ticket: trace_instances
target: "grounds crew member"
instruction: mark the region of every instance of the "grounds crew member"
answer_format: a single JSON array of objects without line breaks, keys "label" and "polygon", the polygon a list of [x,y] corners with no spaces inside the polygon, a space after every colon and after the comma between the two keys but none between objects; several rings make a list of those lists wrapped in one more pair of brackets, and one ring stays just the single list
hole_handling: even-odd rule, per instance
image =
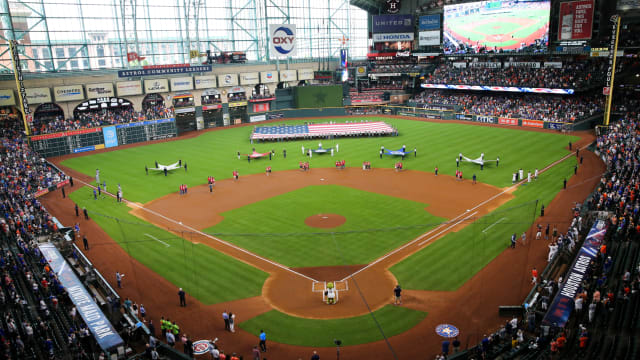
[{"label": "grounds crew member", "polygon": [[161,327],[162,337],[164,338],[166,336],[167,324],[167,320],[165,320],[164,316],[162,316],[160,321]]},{"label": "grounds crew member", "polygon": [[177,325],[175,321],[169,326],[171,326],[173,334],[178,338],[179,334],[179,330],[180,330],[179,326]]}]

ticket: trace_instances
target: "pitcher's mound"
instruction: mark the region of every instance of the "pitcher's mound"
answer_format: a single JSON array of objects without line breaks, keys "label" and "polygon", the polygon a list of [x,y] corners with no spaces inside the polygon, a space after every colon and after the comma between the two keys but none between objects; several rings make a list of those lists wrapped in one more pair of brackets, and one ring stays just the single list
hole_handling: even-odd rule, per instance
[{"label": "pitcher's mound", "polygon": [[305,220],[305,224],[311,227],[322,228],[333,228],[341,225],[346,222],[346,218],[343,216],[335,214],[317,214],[306,218]]}]

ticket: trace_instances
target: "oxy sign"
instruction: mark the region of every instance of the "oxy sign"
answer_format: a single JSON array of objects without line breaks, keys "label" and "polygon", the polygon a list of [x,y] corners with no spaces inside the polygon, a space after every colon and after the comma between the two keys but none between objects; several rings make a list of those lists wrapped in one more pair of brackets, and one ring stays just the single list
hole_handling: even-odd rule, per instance
[{"label": "oxy sign", "polygon": [[296,24],[269,24],[270,44],[270,58],[274,59],[279,58],[295,56],[297,51],[296,42]]}]

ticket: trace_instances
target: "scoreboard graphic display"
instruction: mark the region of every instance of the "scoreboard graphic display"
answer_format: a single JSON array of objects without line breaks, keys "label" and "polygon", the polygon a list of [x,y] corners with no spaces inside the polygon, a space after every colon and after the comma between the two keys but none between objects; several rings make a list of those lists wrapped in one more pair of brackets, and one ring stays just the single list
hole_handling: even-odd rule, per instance
[{"label": "scoreboard graphic display", "polygon": [[[48,134],[32,136],[30,140],[32,148],[44,157],[50,157],[90,151],[122,145],[161,139],[176,137],[177,133],[176,123],[174,118],[162,119],[123,124],[101,128],[84,129]],[[113,130],[115,127],[115,134]]]}]

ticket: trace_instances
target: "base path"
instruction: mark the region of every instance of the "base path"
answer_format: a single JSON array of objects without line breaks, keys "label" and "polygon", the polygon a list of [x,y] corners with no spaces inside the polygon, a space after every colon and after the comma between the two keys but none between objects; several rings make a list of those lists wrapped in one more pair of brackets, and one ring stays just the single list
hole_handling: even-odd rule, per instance
[{"label": "base path", "polygon": [[[188,296],[188,308],[179,307],[176,287],[132,258],[95,223],[75,216],[72,201],[55,191],[41,198],[44,206],[65,225],[80,223],[82,233],[86,234],[92,247],[86,254],[96,267],[115,288],[115,271],[127,274],[119,294],[144,305],[158,329],[160,316],[174,318],[192,339],[220,338],[219,345],[228,352],[235,351],[248,357],[252,346],[257,344],[257,337],[242,330],[232,334],[225,332],[220,313],[229,309],[238,315],[237,321],[241,322],[275,308],[309,317],[323,318],[322,309],[331,308],[331,313],[349,305],[351,311],[346,317],[365,312],[363,302],[349,278],[349,291],[336,306],[321,305],[316,297],[293,303],[275,300],[293,292],[291,287],[304,287],[304,294],[311,293],[311,281],[297,274],[320,280],[338,280],[357,271],[355,279],[365,295],[364,299],[375,308],[391,302],[394,280],[386,268],[428,244],[433,233],[419,239],[397,252],[383,258],[372,266],[356,265],[341,267],[284,269],[209,238],[196,239],[266,271],[271,275],[264,285],[262,296],[207,306],[201,304]],[[441,339],[433,330],[438,323],[451,323],[460,328],[463,345],[474,346],[483,334],[494,330],[506,320],[498,317],[498,305],[519,305],[529,289],[529,271],[534,266],[542,270],[546,264],[547,241],[530,241],[526,246],[519,246],[514,250],[506,250],[455,292],[440,292],[409,290],[403,291],[403,306],[428,311],[428,316],[413,329],[388,339],[399,359],[428,358],[439,352]],[[547,205],[545,216],[540,222],[558,226],[559,231],[565,231],[572,215],[570,210],[574,201],[582,202],[598,182],[597,176],[604,171],[604,164],[593,154],[583,150],[584,162],[577,174],[569,180],[567,190],[561,191],[553,202]],[[316,349],[269,342],[268,358],[281,359],[308,358],[313,350],[317,350],[322,358],[334,358],[335,348]],[[384,340],[372,343],[341,348],[341,354],[348,359],[371,359],[371,353],[382,359],[392,358],[392,354]],[[455,221],[466,217],[455,209],[446,209],[431,201],[428,210],[434,214],[453,220],[440,230],[451,231],[457,230]],[[474,190],[485,188],[458,182],[452,177],[438,176],[439,185],[449,182],[460,192],[468,186]],[[497,207],[502,201],[497,199],[476,210],[479,216]],[[217,219],[204,217],[192,223],[199,228],[215,223]],[[347,181],[348,173],[360,169],[347,169],[338,173],[335,169],[323,169],[338,176]],[[91,181],[90,177],[65,168],[63,170],[78,180]],[[405,184],[404,180],[419,172],[406,171],[394,174],[403,179],[401,189]],[[484,200],[499,191],[487,185]],[[579,142],[580,146],[593,141],[593,135],[587,135]],[[277,172],[271,175],[283,181],[288,172]],[[367,177],[371,181],[379,177],[375,168]],[[204,186],[190,189],[190,195],[199,190],[209,192]],[[463,203],[459,209],[472,208],[468,203]],[[304,173],[290,172],[295,179]],[[308,174],[319,173],[321,169],[313,169]],[[421,187],[415,191],[429,192]],[[391,196],[404,197],[400,192]],[[241,181],[249,181],[249,177],[242,177]]]}]

